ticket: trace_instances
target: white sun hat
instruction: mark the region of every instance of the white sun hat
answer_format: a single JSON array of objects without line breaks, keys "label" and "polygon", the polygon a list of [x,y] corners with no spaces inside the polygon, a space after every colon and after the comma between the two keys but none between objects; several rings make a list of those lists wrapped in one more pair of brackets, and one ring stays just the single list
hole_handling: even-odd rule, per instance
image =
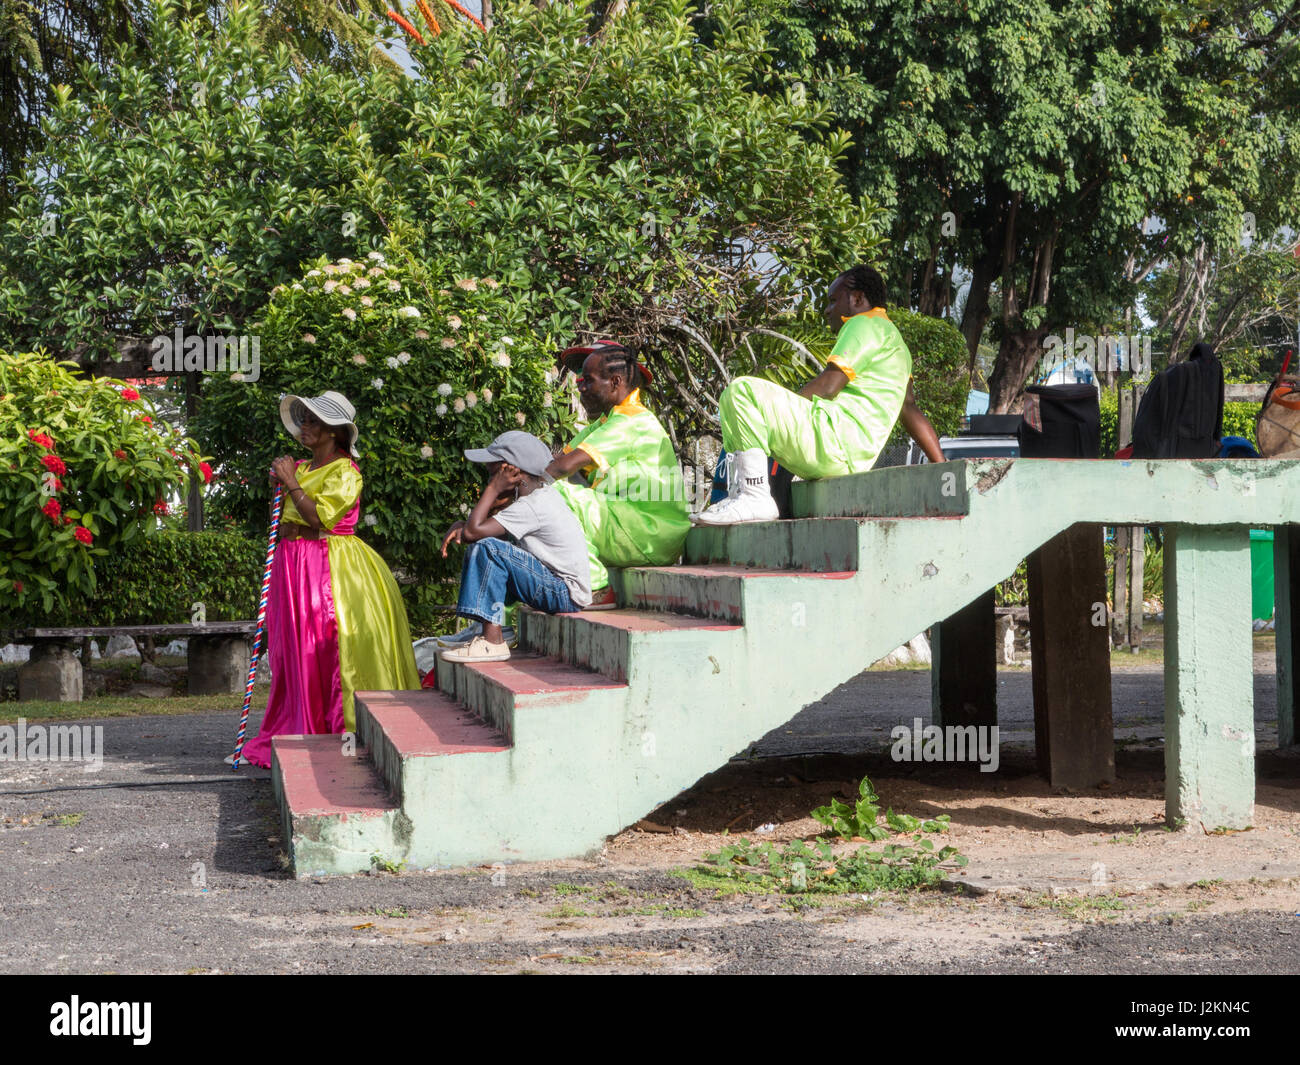
[{"label": "white sun hat", "polygon": [[361,458],[355,446],[359,435],[354,420],[356,416],[355,408],[340,392],[327,391],[317,397],[283,396],[280,405],[280,416],[287,431],[301,443],[301,425],[303,416],[308,410],[323,424],[331,427],[346,426],[349,432],[349,449],[353,458]]}]

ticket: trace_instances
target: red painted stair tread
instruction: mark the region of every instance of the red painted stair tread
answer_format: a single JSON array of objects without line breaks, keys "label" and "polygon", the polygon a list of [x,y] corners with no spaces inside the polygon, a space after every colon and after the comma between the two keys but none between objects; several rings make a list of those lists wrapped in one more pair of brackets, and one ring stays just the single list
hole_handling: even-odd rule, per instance
[{"label": "red painted stair tread", "polygon": [[689,630],[734,631],[742,626],[683,614],[628,608],[622,608],[614,611],[561,615],[567,617],[579,617],[585,622],[629,631],[648,632]]},{"label": "red painted stair tread", "polygon": [[279,762],[286,804],[294,815],[381,815],[397,808],[378,779],[368,757],[344,755],[340,737],[332,735],[294,737],[274,737],[273,744],[275,757]]},{"label": "red painted stair tread", "polygon": [[464,667],[482,675],[491,681],[518,695],[565,691],[611,689],[628,687],[624,683],[612,680],[598,673],[572,666],[550,657],[538,655],[523,655],[515,653],[508,661],[468,665]]},{"label": "red painted stair tread", "polygon": [[450,755],[468,753],[489,753],[509,750],[510,744],[501,734],[443,692],[428,690],[382,693],[386,698],[373,700],[369,692],[364,698],[366,707],[386,738],[400,756]]}]

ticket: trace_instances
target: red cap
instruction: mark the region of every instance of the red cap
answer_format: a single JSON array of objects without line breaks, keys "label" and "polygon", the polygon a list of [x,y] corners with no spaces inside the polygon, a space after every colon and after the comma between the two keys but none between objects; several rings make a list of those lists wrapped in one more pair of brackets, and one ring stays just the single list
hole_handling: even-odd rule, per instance
[{"label": "red cap", "polygon": [[[594,352],[628,352],[626,346],[616,341],[608,340],[598,340],[589,344],[571,346],[560,351],[559,360],[562,365],[576,375],[581,374],[586,358]],[[653,383],[653,376],[648,368],[639,361],[635,365],[641,379],[641,387]]]}]

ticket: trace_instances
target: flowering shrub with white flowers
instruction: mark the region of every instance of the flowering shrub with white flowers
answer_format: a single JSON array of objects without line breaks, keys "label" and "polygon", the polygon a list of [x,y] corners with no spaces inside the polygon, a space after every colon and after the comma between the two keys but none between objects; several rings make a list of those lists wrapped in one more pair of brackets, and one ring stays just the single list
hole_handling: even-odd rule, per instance
[{"label": "flowering shrub with white flowers", "polygon": [[531,329],[515,297],[492,277],[463,277],[392,250],[309,264],[299,281],[276,288],[255,331],[261,338],[261,375],[255,383],[214,376],[206,381],[193,433],[226,473],[217,489],[213,509],[236,516],[251,533],[265,533],[269,491],[267,473],[274,456],[309,454],[283,429],[277,409],[284,394],[317,395],[329,389],[343,393],[356,407],[363,490],[361,532],[397,572],[413,611],[420,601],[447,602],[448,590],[426,587],[430,581],[459,572],[459,557],[440,558],[440,534],[481,491],[481,471],[465,460],[463,450],[484,445],[506,429],[525,428],[553,446],[566,443],[568,404],[554,402],[557,351],[565,339]]}]

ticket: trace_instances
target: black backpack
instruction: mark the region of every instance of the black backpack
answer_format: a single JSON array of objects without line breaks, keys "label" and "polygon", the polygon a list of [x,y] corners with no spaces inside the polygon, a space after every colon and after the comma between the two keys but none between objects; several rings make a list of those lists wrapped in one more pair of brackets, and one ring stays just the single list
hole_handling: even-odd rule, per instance
[{"label": "black backpack", "polygon": [[1027,458],[1098,458],[1100,446],[1100,417],[1099,394],[1094,386],[1085,384],[1026,387],[1023,403],[1023,419],[1018,430],[1020,456]]},{"label": "black backpack", "polygon": [[1171,366],[1153,379],[1144,394],[1134,421],[1132,457],[1136,459],[1199,459],[1217,456],[1221,436],[1224,399],[1224,377],[1221,363],[1207,344],[1196,344],[1187,361]]}]

